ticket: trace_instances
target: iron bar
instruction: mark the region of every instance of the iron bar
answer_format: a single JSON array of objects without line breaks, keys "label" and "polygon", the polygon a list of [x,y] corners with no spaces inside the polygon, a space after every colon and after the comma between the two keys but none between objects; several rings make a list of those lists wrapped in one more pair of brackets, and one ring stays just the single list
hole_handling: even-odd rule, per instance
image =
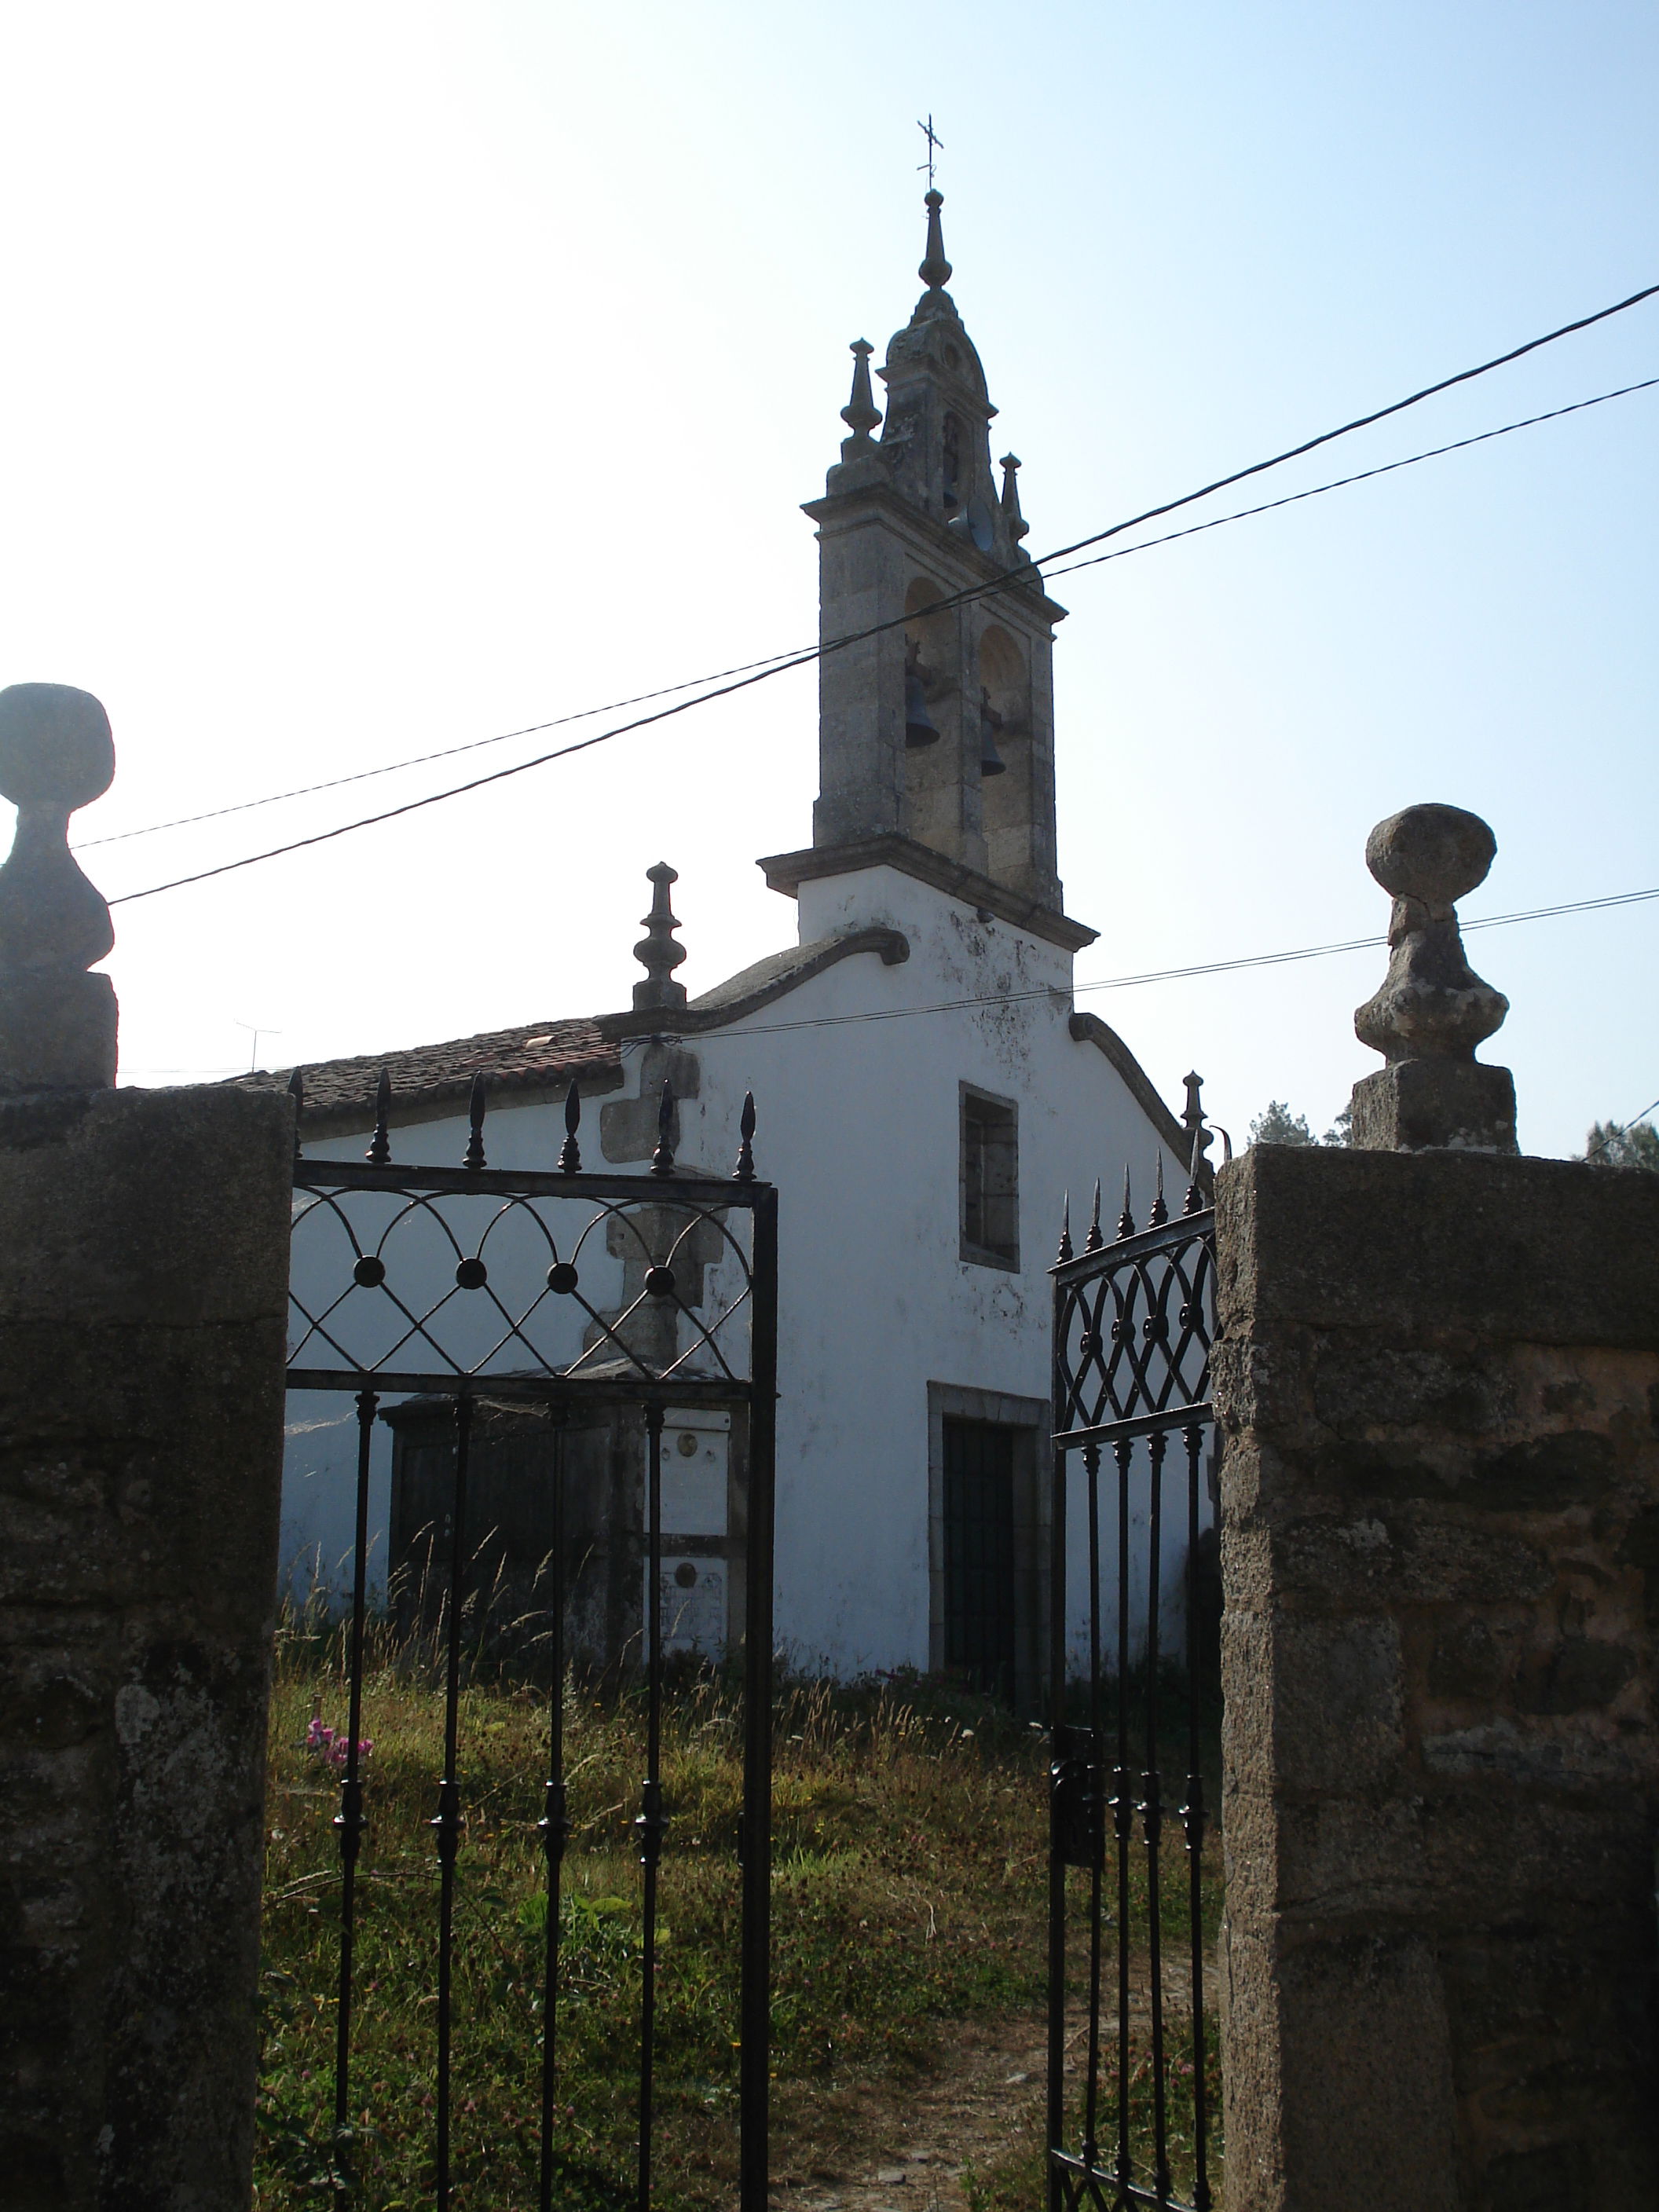
[{"label": "iron bar", "polygon": [[[751,1333],[747,1559],[744,1638],[744,1793],[740,1832],[743,1838],[739,2080],[740,2212],[766,2212],[769,2191],[771,1824],[774,1618],[773,1559],[775,1516],[775,1441],[778,1378],[777,1311],[775,1296],[757,1301]],[[755,1208],[752,1262],[757,1282],[775,1285],[778,1258],[777,1194],[769,1187]]]},{"label": "iron bar", "polygon": [[[1159,1164],[1146,1228],[1136,1227],[1128,1177],[1113,1241],[1100,1231],[1098,1192],[1083,1249],[1063,1236],[1054,1279],[1052,1587],[1051,1703],[1056,1722],[1051,1785],[1049,1975],[1048,2194],[1049,2212],[1118,2212],[1143,2204],[1179,2212],[1210,2212],[1204,2047],[1200,1682],[1205,1661],[1198,1602],[1199,1457],[1213,1415],[1208,1396],[1212,1322],[1214,1213],[1189,1187],[1181,1218],[1170,1218]],[[1191,2206],[1177,2205],[1170,2166],[1171,2112],[1162,1924],[1162,1830],[1165,1820],[1158,1713],[1163,1665],[1164,1487],[1170,1434],[1184,1436],[1188,1470],[1187,1786],[1180,1813],[1187,1835],[1197,2172]],[[1066,1682],[1065,1486],[1069,1453],[1082,1450],[1094,1492],[1109,1449],[1116,1491],[1115,1735],[1109,1798],[1115,1859],[1116,2144],[1105,2170],[1096,2082],[1108,2063],[1102,2018],[1103,1830],[1097,1856],[1080,1808],[1104,1811],[1085,1762],[1069,1755],[1072,1735],[1104,1758],[1101,1691],[1101,1504],[1091,1495],[1088,1518],[1090,1729],[1064,1729]],[[1091,1867],[1087,2080],[1081,2142],[1069,2148],[1065,2138],[1066,1864]],[[1147,1936],[1144,1950],[1131,1940],[1132,1862],[1138,1819],[1146,1858]],[[1144,1976],[1149,2047],[1138,2052],[1131,2039]],[[1146,1580],[1145,1624],[1137,1618],[1139,1560],[1131,1552],[1144,1529]],[[1150,1469],[1146,1522],[1137,1521],[1141,1463]],[[1131,2097],[1151,2102],[1149,2143]]]},{"label": "iron bar", "polygon": [[483,1133],[486,1109],[486,1082],[482,1072],[474,1074],[471,1086],[469,1102],[469,1139],[464,1158],[464,1167],[471,1173],[475,1174],[486,1169],[488,1165]]},{"label": "iron bar", "polygon": [[358,1431],[351,1614],[348,1664],[348,1713],[346,1759],[341,1783],[341,1802],[334,1821],[340,1842],[342,1883],[335,2084],[336,2188],[343,2193],[349,2185],[343,2141],[349,2124],[349,2076],[355,1954],[356,1872],[364,1826],[361,1773],[362,1701],[368,1528],[369,1474],[374,1421],[379,1402],[376,1392],[366,1389],[356,1395]]},{"label": "iron bar", "polygon": [[[614,1170],[569,1173],[556,1170],[486,1169],[479,1170],[441,1164],[374,1164],[368,1160],[328,1160],[307,1155],[295,1180],[295,1190],[357,1189],[408,1194],[420,1194],[620,1200],[693,1212],[701,1209],[749,1209],[769,1185],[738,1183],[734,1179],[675,1167],[670,1192],[661,1191],[639,1174]],[[1178,1224],[1191,1233],[1191,1223]]]},{"label": "iron bar", "polygon": [[569,1833],[567,1788],[564,1773],[563,1709],[565,1668],[565,1442],[568,1409],[560,1404],[552,1409],[553,1438],[551,1538],[552,1584],[550,1619],[551,1675],[548,1771],[538,1829],[545,1859],[547,1911],[544,1959],[539,2212],[553,2212],[553,2145],[556,2075],[556,2032],[562,1861]]},{"label": "iron bar", "polygon": [[660,1780],[662,1691],[661,1513],[661,1445],[663,1408],[647,1408],[647,1552],[646,1596],[647,1637],[647,1773],[641,1793],[641,1810],[635,1820],[643,1876],[642,1972],[637,2185],[638,2212],[649,2212],[652,2179],[658,1878],[662,1837],[665,1825]]},{"label": "iron bar", "polygon": [[[1050,1534],[1050,1639],[1048,1698],[1050,1717],[1050,1826],[1048,1972],[1048,2141],[1051,2147],[1060,2143],[1064,2131],[1065,1920],[1066,1856],[1064,1846],[1062,1791],[1065,1784],[1066,1662],[1066,1560],[1067,1466],[1064,1450],[1054,1454]],[[1061,2176],[1051,2156],[1047,2173],[1048,2212],[1063,2212]],[[1062,1252],[1069,1243],[1069,1232],[1062,1236]]]},{"label": "iron bar", "polygon": [[1130,2106],[1130,1968],[1128,1936],[1130,1917],[1129,1854],[1133,1803],[1129,1784],[1128,1701],[1129,1698],[1130,1525],[1128,1475],[1132,1445],[1126,1438],[1114,1447],[1117,1469],[1117,1616],[1116,1739],[1113,1802],[1118,1915],[1117,1947],[1117,2024],[1119,2069],[1118,2140],[1115,2172],[1120,2189],[1127,2187],[1133,2172]]},{"label": "iron bar", "polygon": [[1211,1418],[1209,1401],[1179,1404],[1164,1411],[1059,1431],[1053,1440],[1070,1449],[1089,1445],[1114,1443],[1126,1436],[1133,1438],[1164,1435]]},{"label": "iron bar", "polygon": [[619,1407],[647,1404],[723,1407],[746,1401],[751,1386],[720,1378],[675,1376],[665,1380],[645,1373],[635,1377],[570,1376],[551,1368],[543,1373],[380,1369],[369,1372],[357,1368],[291,1367],[288,1373],[288,1388],[295,1390],[338,1391],[361,1389],[368,1379],[385,1395],[471,1396],[479,1403],[542,1404],[578,1392],[585,1405]]},{"label": "iron bar", "polygon": [[392,1164],[389,1128],[392,1089],[389,1072],[383,1067],[378,1079],[374,1104],[374,1120],[370,1146],[365,1156],[364,1164],[380,1170]]},{"label": "iron bar", "polygon": [[[1099,1515],[1100,1453],[1096,1447],[1085,1452],[1087,1492],[1090,1683],[1088,1787],[1092,1794],[1100,1769],[1103,1729],[1099,1601],[1101,1565]],[[1090,1869],[1089,2003],[1084,2150],[1085,2161],[1092,2168],[1096,2163],[1099,2060],[1099,2013],[1102,1961],[1103,1865],[1092,1853]]]},{"label": "iron bar", "polygon": [[1204,2018],[1201,1861],[1205,1820],[1200,1763],[1200,1688],[1203,1654],[1199,1575],[1200,1528],[1199,1492],[1202,1428],[1195,1424],[1185,1431],[1188,1490],[1188,1557],[1187,1604],[1188,1692],[1188,1770],[1185,1800],[1181,1813],[1188,1855],[1195,2161],[1193,2212],[1210,2212],[1211,2195],[1207,2176],[1206,2054]]},{"label": "iron bar", "polygon": [[451,2186],[451,2093],[453,1921],[455,1871],[459,1844],[460,1813],[458,1753],[466,1489],[473,1405],[471,1397],[460,1396],[455,1405],[456,1440],[446,1660],[444,1774],[440,1784],[438,1813],[429,1824],[436,1832],[440,1871],[440,1923],[438,1961],[435,2149],[437,2212],[447,2212]]},{"label": "iron bar", "polygon": [[579,1137],[580,1114],[579,1079],[573,1076],[568,1091],[564,1109],[565,1135],[558,1160],[558,1172],[567,1176],[580,1173],[581,1165]]},{"label": "iron bar", "polygon": [[1148,1570],[1145,1756],[1140,1807],[1147,1867],[1148,1906],[1148,1960],[1154,2126],[1154,2187],[1158,2203],[1167,2203],[1170,2189],[1161,1949],[1160,1841],[1163,1814],[1158,1767],[1158,1705],[1160,1662],[1159,1615],[1163,1473],[1166,1440],[1162,1435],[1152,1438],[1148,1524]]}]

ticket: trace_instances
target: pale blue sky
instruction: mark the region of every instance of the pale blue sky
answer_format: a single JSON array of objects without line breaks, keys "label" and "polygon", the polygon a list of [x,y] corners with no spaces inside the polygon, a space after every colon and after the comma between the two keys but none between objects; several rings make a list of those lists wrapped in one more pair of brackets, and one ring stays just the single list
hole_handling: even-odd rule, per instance
[{"label": "pale blue sky", "polygon": [[[817,623],[810,499],[836,450],[853,337],[883,344],[918,292],[920,113],[937,118],[953,295],[981,351],[1040,552],[1659,279],[1659,15],[1637,5],[1085,6],[475,5],[11,9],[0,15],[6,298],[0,682],[48,677],[97,690],[115,720],[120,780],[79,829],[87,837],[506,729],[810,639]],[[1080,980],[1371,933],[1387,919],[1360,853],[1373,820],[1419,798],[1472,805],[1496,826],[1499,860],[1469,911],[1497,912],[1658,884],[1654,392],[1058,584],[1061,861],[1071,911],[1102,929]],[[416,818],[117,913],[128,1070],[233,1067],[258,1023],[269,1065],[623,1003],[648,862],[674,861],[694,989],[788,939],[794,912],[763,887],[753,857],[805,842],[816,769],[810,672]],[[1515,1007],[1489,1054],[1515,1066],[1527,1148],[1557,1152],[1659,1094],[1655,905],[1475,935],[1474,958]],[[1284,969],[1091,995],[1167,1093],[1194,1064],[1234,1133],[1275,1093],[1324,1126],[1368,1064],[1350,1026],[1382,963],[1370,952]],[[1266,496],[1659,373],[1659,301],[1281,473]],[[443,766],[85,856],[108,893],[137,888],[448,781]]]}]

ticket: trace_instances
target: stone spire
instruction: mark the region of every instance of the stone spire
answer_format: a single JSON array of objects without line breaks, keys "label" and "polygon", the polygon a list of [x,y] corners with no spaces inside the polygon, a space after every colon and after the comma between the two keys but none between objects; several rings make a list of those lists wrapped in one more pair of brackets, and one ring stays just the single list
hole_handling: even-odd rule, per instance
[{"label": "stone spire", "polygon": [[851,393],[848,404],[841,411],[842,418],[848,426],[853,436],[842,443],[841,453],[844,462],[874,449],[870,433],[880,425],[881,416],[874,404],[869,365],[873,349],[866,340],[854,341],[849,349],[855,356]]},{"label": "stone spire", "polygon": [[945,255],[940,214],[944,196],[936,189],[930,189],[924,197],[927,211],[927,248],[917,273],[933,291],[941,289],[952,275],[952,266]]},{"label": "stone spire", "polygon": [[678,880],[678,872],[664,861],[647,869],[647,875],[653,888],[652,907],[641,923],[647,933],[634,948],[634,956],[647,970],[647,980],[633,986],[633,1005],[635,1009],[679,1008],[688,1003],[685,986],[672,980],[672,971],[686,958],[685,948],[673,939],[672,933],[680,925],[671,911],[669,886]]},{"label": "stone spire", "polygon": [[[1011,548],[1017,548],[1029,533],[1030,526],[1024,519],[1019,502],[1017,477],[1022,462],[1011,453],[1003,456],[999,465],[1003,472],[1000,501],[1002,521]],[[1019,558],[1030,558],[1021,554]]]},{"label": "stone spire", "polygon": [[1493,833],[1481,817],[1454,806],[1425,803],[1408,808],[1376,825],[1367,842],[1364,858],[1376,881],[1392,896],[1389,971],[1379,990],[1354,1015],[1359,1041],[1384,1055],[1386,1067],[1356,1084],[1352,1096],[1352,1143],[1359,1149],[1465,1149],[1515,1153],[1515,1089],[1510,1070],[1475,1062],[1475,1047],[1499,1029],[1508,1012],[1508,1000],[1472,971],[1464,952],[1454,902],[1484,882],[1497,851]]},{"label": "stone spire", "polygon": [[111,951],[115,939],[107,905],[68,850],[70,814],[101,796],[114,778],[114,751],[108,718],[98,699],[71,686],[24,683],[0,691],[0,793],[18,807],[14,847],[0,872],[0,1094],[112,1086],[116,1076],[117,1005],[111,979],[86,972]]}]

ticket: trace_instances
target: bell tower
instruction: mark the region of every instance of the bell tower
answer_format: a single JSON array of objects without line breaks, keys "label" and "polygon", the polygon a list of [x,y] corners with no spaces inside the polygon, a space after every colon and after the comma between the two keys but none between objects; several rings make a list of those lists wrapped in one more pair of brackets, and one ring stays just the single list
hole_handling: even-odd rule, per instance
[{"label": "bell tower", "polygon": [[1056,860],[1052,672],[1053,626],[1064,617],[1024,550],[1015,455],[993,465],[989,427],[994,416],[980,359],[945,286],[952,271],[943,246],[940,192],[927,191],[927,249],[918,271],[927,288],[877,373],[886,388],[884,420],[872,392],[870,344],[857,340],[845,438],[822,497],[806,505],[820,543],[820,782],[811,850],[763,862],[774,887],[792,891],[803,878],[885,865],[924,878],[1074,949],[1094,935],[1063,916]]}]

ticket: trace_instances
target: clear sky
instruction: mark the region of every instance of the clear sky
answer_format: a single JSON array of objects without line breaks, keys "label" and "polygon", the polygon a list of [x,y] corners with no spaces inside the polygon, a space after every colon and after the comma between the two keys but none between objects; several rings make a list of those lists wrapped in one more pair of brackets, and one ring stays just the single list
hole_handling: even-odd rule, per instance
[{"label": "clear sky", "polygon": [[[1383,6],[1066,4],[519,4],[27,6],[0,12],[0,281],[11,313],[1,374],[0,679],[74,682],[106,702],[121,763],[112,794],[76,821],[88,839],[517,728],[812,639],[817,554],[801,513],[836,453],[854,337],[883,344],[915,304],[921,240],[919,115],[936,117],[954,298],[981,349],[1039,554],[1659,280],[1659,13],[1632,0],[1395,0]],[[1102,930],[1079,981],[1378,933],[1387,916],[1361,855],[1372,822],[1419,799],[1469,805],[1494,823],[1499,858],[1468,913],[1495,913],[1659,884],[1655,392],[1056,583],[1061,861],[1069,910]],[[126,1079],[174,1080],[248,1064],[281,1065],[626,1004],[649,862],[673,861],[694,992],[793,938],[793,908],[763,888],[754,857],[808,842],[816,765],[811,670],[395,824],[116,911]],[[1487,1054],[1515,1066],[1527,1150],[1563,1152],[1659,1094],[1655,904],[1474,934],[1470,954],[1514,1008]],[[1234,1134],[1275,1094],[1324,1127],[1368,1065],[1350,1020],[1382,969],[1375,951],[1272,970],[1088,994],[1173,1100],[1192,1065]],[[1659,373],[1659,301],[1270,478],[1267,497]],[[310,799],[83,854],[114,896],[541,750],[531,738]]]}]

